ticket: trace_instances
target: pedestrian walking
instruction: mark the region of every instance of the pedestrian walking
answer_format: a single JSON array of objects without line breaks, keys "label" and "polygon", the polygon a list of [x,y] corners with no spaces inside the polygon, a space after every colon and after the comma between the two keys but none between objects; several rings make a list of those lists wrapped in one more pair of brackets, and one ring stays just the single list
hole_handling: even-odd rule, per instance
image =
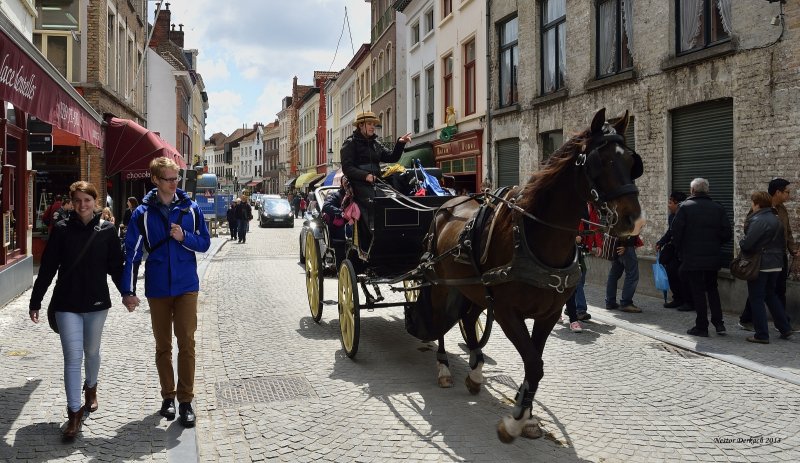
[{"label": "pedestrian walking", "polygon": [[299,202],[300,212],[300,216],[302,219],[305,215],[305,212],[307,207],[307,203],[305,198],[301,198]]},{"label": "pedestrian walking", "polygon": [[688,286],[681,279],[679,273],[680,262],[673,241],[672,224],[676,213],[679,206],[687,197],[685,193],[678,191],[671,193],[668,199],[668,227],[666,231],[657,242],[655,248],[660,255],[660,262],[665,268],[668,277],[670,289],[672,293],[672,300],[663,304],[663,308],[676,308],[681,311],[692,310],[689,294]]},{"label": "pedestrian walking", "polygon": [[[644,245],[639,235],[646,222],[644,218],[639,217],[630,236],[620,240],[616,249],[616,256],[612,261],[607,279],[605,305],[608,310],[619,309],[624,312],[633,313],[641,313],[641,309],[632,300],[639,282],[638,260],[635,249]],[[616,301],[618,279],[624,274],[625,277],[618,305]]]},{"label": "pedestrian walking", "polygon": [[571,332],[582,332],[583,328],[580,322],[590,320],[592,315],[588,313],[588,306],[584,290],[586,274],[588,269],[585,256],[599,249],[602,245],[602,235],[597,233],[598,224],[600,220],[599,214],[594,207],[591,202],[588,202],[578,229],[578,234],[575,241],[579,251],[578,259],[581,270],[581,276],[574,292],[566,302],[566,308],[565,312],[569,318],[569,327]]},{"label": "pedestrian walking", "polygon": [[[777,278],[775,290],[777,296],[785,310],[788,311],[786,296],[786,283],[789,273],[789,260],[787,254],[793,255],[796,261],[800,254],[800,243],[795,242],[792,232],[788,212],[784,203],[790,200],[791,195],[790,184],[787,180],[780,178],[775,178],[769,182],[768,189],[768,193],[771,199],[771,206],[774,210],[783,227],[785,247],[786,251],[783,255],[781,271]],[[754,331],[749,297],[745,304],[745,307],[739,319],[739,326],[745,330]]]},{"label": "pedestrian walking", "polygon": [[226,217],[228,224],[229,231],[231,236],[231,240],[237,240],[238,232],[238,222],[236,216],[236,207],[239,202],[239,198],[235,198],[229,205],[228,209],[226,213]]},{"label": "pedestrian walking", "polygon": [[249,222],[253,219],[252,208],[247,200],[243,195],[238,202],[235,210],[235,214],[238,226],[238,243],[246,243],[246,236],[249,229]]},{"label": "pedestrian walking", "polygon": [[[191,427],[195,426],[195,415],[191,403],[194,397],[195,355],[194,335],[197,327],[197,307],[199,283],[195,253],[207,251],[210,246],[210,236],[201,209],[185,192],[177,188],[179,167],[172,159],[160,157],[150,161],[151,180],[156,187],[148,193],[132,215],[125,242],[126,253],[122,284],[123,304],[132,311],[139,303],[133,271],[135,263],[141,260],[144,248],[149,254],[145,264],[145,296],[148,300],[156,351],[155,361],[160,382],[162,400],[159,414],[169,420],[176,418],[175,399],[179,402],[178,412],[182,426]],[[178,344],[177,387],[172,361],[172,342],[173,330]]]},{"label": "pedestrian walking", "polygon": [[711,311],[711,322],[714,326],[718,335],[726,335],[717,283],[717,273],[721,266],[721,246],[732,239],[732,226],[722,205],[712,200],[709,194],[709,181],[703,178],[696,178],[690,182],[690,195],[680,206],[672,223],[673,241],[681,261],[679,278],[690,283],[691,298],[696,314],[695,326],[686,331],[688,335],[708,337],[708,312]]},{"label": "pedestrian walking", "polygon": [[[68,422],[62,434],[65,440],[74,439],[80,430],[84,414],[98,410],[97,387],[100,364],[100,350],[103,328],[111,303],[106,275],[110,275],[114,283],[120,291],[123,266],[123,256],[113,224],[102,219],[100,214],[96,212],[98,192],[93,184],[79,180],[70,186],[70,195],[76,206],[76,212],[67,220],[62,220],[55,224],[42,256],[41,263],[29,304],[29,316],[34,323],[38,323],[42,300],[54,277],[58,275],[48,309],[53,312],[61,342],[64,362],[64,386],[67,399]],[[85,379],[81,380],[81,363],[85,364]],[[81,391],[83,387],[85,404],[81,406]]]},{"label": "pedestrian walking", "polygon": [[52,228],[56,221],[54,219],[54,213],[59,210],[62,206],[62,195],[56,195],[53,202],[45,211],[42,216],[42,223],[48,227],[48,234],[52,232]]},{"label": "pedestrian walking", "polygon": [[298,195],[294,195],[291,202],[295,216],[295,218],[300,218],[301,216],[300,207],[301,199]]}]

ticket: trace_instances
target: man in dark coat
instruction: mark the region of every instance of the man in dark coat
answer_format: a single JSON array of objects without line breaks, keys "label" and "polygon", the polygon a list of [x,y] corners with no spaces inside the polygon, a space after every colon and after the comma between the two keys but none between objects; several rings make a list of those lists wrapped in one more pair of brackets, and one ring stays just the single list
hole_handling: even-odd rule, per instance
[{"label": "man in dark coat", "polygon": [[231,239],[232,240],[237,240],[238,230],[238,222],[236,216],[236,208],[239,202],[239,198],[235,198],[230,204],[228,209],[226,213],[226,218],[228,223]]},{"label": "man in dark coat", "polygon": [[235,216],[237,220],[238,228],[238,243],[246,243],[246,236],[249,229],[249,222],[253,219],[252,209],[246,197],[241,196],[235,210]]},{"label": "man in dark coat", "polygon": [[688,330],[687,334],[708,337],[708,307],[711,312],[711,323],[715,326],[717,334],[722,335],[726,332],[722,316],[721,304],[717,284],[717,273],[721,266],[721,246],[731,240],[733,235],[732,225],[723,206],[712,200],[709,194],[709,183],[705,178],[695,178],[690,185],[690,197],[680,206],[672,223],[673,240],[681,262],[680,271],[681,279],[688,282],[694,307],[697,315],[695,326]]},{"label": "man in dark coat", "polygon": [[[411,139],[410,133],[398,138],[393,150],[389,151],[378,141],[375,132],[375,126],[380,122],[373,112],[368,111],[358,114],[354,122],[355,129],[352,135],[345,140],[341,149],[342,171],[349,180],[353,190],[354,198],[361,210],[361,221],[365,226],[359,228],[359,232],[367,232],[369,221],[367,215],[368,211],[366,205],[370,199],[376,196],[374,185],[381,172],[380,162],[388,163],[397,162],[400,158],[406,145]],[[362,240],[362,244],[367,242]]]}]

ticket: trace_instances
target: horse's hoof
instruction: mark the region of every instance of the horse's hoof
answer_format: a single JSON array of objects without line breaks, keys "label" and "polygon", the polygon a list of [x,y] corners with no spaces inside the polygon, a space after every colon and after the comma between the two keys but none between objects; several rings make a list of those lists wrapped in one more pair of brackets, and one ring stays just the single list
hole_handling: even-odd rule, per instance
[{"label": "horse's hoof", "polygon": [[473,381],[469,375],[468,374],[465,380],[465,384],[468,390],[471,394],[475,395],[479,394],[479,393],[481,389],[481,383],[476,383],[478,382]]},{"label": "horse's hoof", "polygon": [[535,422],[530,422],[524,426],[522,430],[521,436],[526,438],[533,439],[537,439],[543,437],[543,431],[539,424]]},{"label": "horse's hoof", "polygon": [[440,388],[452,388],[453,386],[453,381],[451,376],[442,376],[438,378],[438,384]]},{"label": "horse's hoof", "polygon": [[512,442],[516,437],[512,435],[506,430],[506,428],[504,423],[502,419],[497,426],[497,435],[499,440],[504,443],[508,444]]}]

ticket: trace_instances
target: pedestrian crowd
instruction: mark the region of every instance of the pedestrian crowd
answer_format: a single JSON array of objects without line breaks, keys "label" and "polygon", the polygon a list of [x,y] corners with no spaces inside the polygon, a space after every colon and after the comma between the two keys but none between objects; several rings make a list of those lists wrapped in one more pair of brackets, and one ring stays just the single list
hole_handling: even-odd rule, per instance
[{"label": "pedestrian crowd", "polygon": [[[718,274],[725,260],[724,246],[733,240],[733,226],[723,205],[711,198],[709,180],[697,177],[689,184],[689,195],[679,191],[671,192],[668,201],[667,229],[655,245],[658,263],[665,267],[672,299],[664,301],[663,308],[695,313],[694,323],[687,331],[688,335],[708,338],[710,325],[720,337],[727,333],[718,285]],[[794,240],[785,203],[791,198],[790,182],[780,177],[769,181],[767,191],[754,191],[750,198],[751,206],[743,225],[744,235],[738,243],[739,252],[756,259],[753,277],[747,281],[748,295],[737,324],[740,329],[754,332],[746,341],[767,345],[770,341],[767,314],[768,309],[780,339],[788,339],[794,331],[787,313],[786,284],[790,267],[789,257],[800,258],[800,245]],[[589,320],[583,289],[587,265],[583,256],[589,253],[612,260],[606,283],[605,309],[635,313],[642,311],[632,300],[639,281],[638,261],[635,249],[644,245],[639,236],[645,221],[640,219],[629,237],[617,239],[599,233],[596,226],[600,220],[590,203],[576,237],[580,250],[582,275],[574,293],[567,302],[564,313],[569,316],[569,329],[574,332],[582,332],[581,321]],[[620,298],[617,304],[617,282],[624,275]]]}]

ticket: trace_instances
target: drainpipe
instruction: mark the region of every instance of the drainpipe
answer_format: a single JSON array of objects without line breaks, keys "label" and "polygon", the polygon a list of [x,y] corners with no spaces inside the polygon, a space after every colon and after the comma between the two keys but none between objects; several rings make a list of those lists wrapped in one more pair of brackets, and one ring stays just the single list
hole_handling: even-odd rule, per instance
[{"label": "drainpipe", "polygon": [[[486,170],[485,176],[494,186],[492,167],[493,169],[491,146],[492,148],[492,110],[491,105],[492,101],[491,94],[492,89],[491,82],[491,29],[491,16],[490,12],[491,4],[491,0],[486,0],[486,64],[487,66],[486,75],[487,88],[486,103]],[[483,179],[480,180],[483,184]]]}]

